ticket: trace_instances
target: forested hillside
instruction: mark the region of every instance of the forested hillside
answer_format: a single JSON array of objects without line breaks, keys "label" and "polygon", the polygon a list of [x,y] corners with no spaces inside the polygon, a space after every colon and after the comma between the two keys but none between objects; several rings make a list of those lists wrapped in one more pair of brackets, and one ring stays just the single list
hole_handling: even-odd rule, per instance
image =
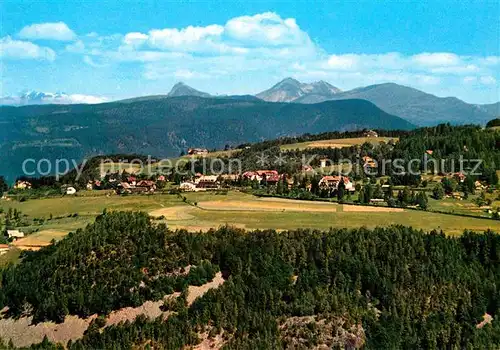
[{"label": "forested hillside", "polygon": [[[208,292],[189,307],[181,303],[166,321],[139,319],[135,322],[106,327],[93,325],[81,340],[67,344],[70,349],[143,347],[177,349],[198,343],[202,334],[218,338],[229,348],[245,349],[294,347],[311,348],[318,346],[377,349],[435,349],[440,348],[491,349],[500,347],[500,292],[500,236],[492,232],[481,234],[466,231],[460,238],[450,238],[439,232],[425,233],[404,227],[319,231],[300,230],[278,233],[272,230],[248,232],[226,227],[204,233],[170,232],[163,226],[157,226],[144,214],[108,213],[83,230],[78,231],[54,246],[27,255],[19,265],[9,268],[2,273],[2,302],[15,313],[32,308],[38,319],[60,320],[67,313],[87,314],[92,312],[107,313],[114,307],[137,304],[146,299],[157,299],[174,288],[185,289],[188,278],[170,278],[170,273],[183,266],[193,264],[200,266],[196,274],[190,272],[193,282],[211,278],[215,270],[220,269],[226,281],[223,285]],[[481,323],[486,313],[494,318],[491,323]],[[46,341],[40,348],[49,348]]]},{"label": "forested hillside", "polygon": [[28,158],[40,159],[45,157],[53,162],[58,158],[74,160],[79,163],[84,156],[117,153],[141,153],[158,157],[177,156],[189,147],[222,148],[227,144],[234,145],[246,142],[254,142],[283,136],[322,132],[326,130],[356,130],[366,128],[393,129],[411,129],[413,125],[398,117],[385,113],[369,102],[360,100],[334,101],[311,105],[272,103],[244,98],[205,98],[190,96],[185,96],[124,103],[111,103],[95,105],[56,105],[13,107],[0,107],[0,122],[3,126],[0,130],[0,174],[21,176],[22,162]]},{"label": "forested hillside", "polygon": [[[362,156],[370,156],[377,161],[378,168],[372,171],[378,171],[378,175],[390,175],[397,171],[402,171],[394,166],[398,164],[408,171],[409,167],[418,172],[434,172],[438,173],[463,172],[471,173],[474,169],[475,175],[469,176],[469,181],[473,179],[479,179],[496,185],[498,181],[495,171],[500,167],[500,132],[472,125],[462,126],[452,126],[448,124],[441,124],[435,127],[420,128],[410,131],[380,131],[381,136],[399,137],[399,141],[388,143],[383,142],[377,145],[371,143],[341,148],[319,148],[311,147],[303,149],[292,149],[282,150],[280,146],[300,142],[323,139],[353,137],[360,135],[353,133],[325,133],[317,135],[304,135],[292,138],[284,138],[256,143],[238,153],[237,157],[241,160],[243,170],[255,170],[262,167],[260,160],[264,151],[268,160],[273,160],[281,154],[286,161],[279,164],[273,164],[279,171],[289,174],[293,174],[301,170],[303,160],[310,161],[311,166],[319,166],[321,158],[328,158],[334,165],[343,160],[349,160],[354,164],[362,163]],[[202,171],[202,161],[197,161],[196,171]],[[225,163],[229,164],[231,158],[227,158]],[[459,168],[462,160],[463,167]]]}]

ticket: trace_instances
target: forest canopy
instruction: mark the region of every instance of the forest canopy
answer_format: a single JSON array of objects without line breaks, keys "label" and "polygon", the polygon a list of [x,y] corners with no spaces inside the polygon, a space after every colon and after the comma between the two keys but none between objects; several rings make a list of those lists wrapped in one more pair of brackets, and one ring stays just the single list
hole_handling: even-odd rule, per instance
[{"label": "forest canopy", "polygon": [[[273,230],[246,232],[229,226],[207,232],[169,231],[165,226],[154,222],[144,213],[113,212],[101,215],[94,224],[73,233],[53,246],[25,255],[21,263],[9,267],[2,272],[1,302],[15,314],[31,308],[37,320],[62,321],[67,314],[88,315],[95,312],[104,315],[118,307],[138,305],[145,300],[157,300],[174,290],[184,290],[188,284],[204,283],[220,270],[226,282],[197,299],[191,306],[182,306],[167,319],[148,320],[144,318],[104,328],[95,327],[87,331],[83,338],[67,345],[71,349],[94,348],[131,348],[147,344],[153,348],[176,349],[199,343],[202,332],[208,332],[212,336],[221,335],[227,348],[280,348],[293,346],[307,348],[323,345],[331,347],[400,348],[494,348],[500,346],[500,292],[500,236],[492,232],[478,233],[467,231],[460,237],[449,237],[441,232],[424,232],[401,226],[372,229],[332,229],[326,232],[306,230],[279,232]],[[200,267],[175,278],[171,273],[188,265]],[[481,328],[477,327],[486,313],[493,317],[493,322]],[[325,335],[330,333],[344,335],[334,339]],[[42,348],[52,346],[46,341]],[[144,288],[132,288],[141,284]]]}]

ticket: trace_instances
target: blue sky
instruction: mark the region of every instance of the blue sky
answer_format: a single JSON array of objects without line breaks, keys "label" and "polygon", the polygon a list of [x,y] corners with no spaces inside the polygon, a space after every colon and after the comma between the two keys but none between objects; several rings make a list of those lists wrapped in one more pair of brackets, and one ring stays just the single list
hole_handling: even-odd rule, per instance
[{"label": "blue sky", "polygon": [[420,2],[346,1],[303,2],[199,1],[156,2],[152,1],[7,1],[1,3],[0,53],[2,81],[0,87],[0,96],[15,95],[24,90],[63,91],[71,95],[76,101],[95,102],[142,95],[167,93],[175,82],[182,81],[198,89],[214,94],[234,94],[257,93],[289,75],[305,82],[324,80],[344,90],[389,81],[415,87],[440,96],[456,96],[468,102],[486,103],[499,101],[500,61],[500,6],[498,1],[485,2],[445,1]]}]

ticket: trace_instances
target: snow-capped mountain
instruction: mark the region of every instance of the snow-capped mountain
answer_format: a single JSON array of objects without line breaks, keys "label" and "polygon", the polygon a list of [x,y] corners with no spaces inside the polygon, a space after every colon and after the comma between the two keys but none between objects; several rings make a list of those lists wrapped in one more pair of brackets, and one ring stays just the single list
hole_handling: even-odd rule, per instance
[{"label": "snow-capped mountain", "polygon": [[55,93],[30,90],[31,91],[25,91],[16,96],[6,96],[0,98],[0,105],[12,105],[19,106],[23,105],[46,104],[92,104],[101,103],[109,101],[107,98],[97,96],[78,94],[67,94],[63,92],[57,92]]}]

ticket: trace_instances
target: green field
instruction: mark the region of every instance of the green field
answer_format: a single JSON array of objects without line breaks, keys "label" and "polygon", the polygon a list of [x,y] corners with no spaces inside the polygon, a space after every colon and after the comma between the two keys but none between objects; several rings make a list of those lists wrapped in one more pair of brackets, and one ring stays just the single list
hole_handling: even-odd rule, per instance
[{"label": "green field", "polygon": [[[0,201],[0,207],[4,209],[15,208],[25,215],[25,221],[29,223],[35,218],[46,218],[42,225],[34,223],[27,228],[44,232],[38,239],[45,238],[48,242],[52,238],[60,238],[60,234],[51,238],[49,230],[69,232],[90,223],[104,210],[140,210],[164,217],[163,221],[167,223],[172,229],[183,228],[194,230],[205,230],[223,225],[232,225],[247,229],[263,229],[272,228],[281,230],[303,228],[327,229],[331,227],[356,227],[363,226],[370,227],[392,225],[404,225],[426,230],[440,229],[449,234],[459,234],[465,229],[481,231],[489,229],[500,231],[500,221],[411,210],[393,211],[395,209],[340,205],[333,203],[309,202],[281,199],[263,199],[247,194],[232,191],[226,195],[207,193],[186,193],[187,203],[175,195],[152,195],[81,197],[70,197],[29,200],[24,202],[10,201]],[[52,213],[52,220],[48,219]]]},{"label": "green field", "polygon": [[384,137],[380,137],[376,138],[372,137],[359,137],[357,138],[349,138],[335,139],[312,141],[305,142],[283,145],[279,147],[283,150],[295,150],[297,149],[302,150],[308,148],[329,148],[327,147],[336,148],[349,147],[351,146],[364,144],[366,142],[371,143],[374,145],[378,145],[381,141],[386,143],[392,140],[397,141],[399,138]]}]

